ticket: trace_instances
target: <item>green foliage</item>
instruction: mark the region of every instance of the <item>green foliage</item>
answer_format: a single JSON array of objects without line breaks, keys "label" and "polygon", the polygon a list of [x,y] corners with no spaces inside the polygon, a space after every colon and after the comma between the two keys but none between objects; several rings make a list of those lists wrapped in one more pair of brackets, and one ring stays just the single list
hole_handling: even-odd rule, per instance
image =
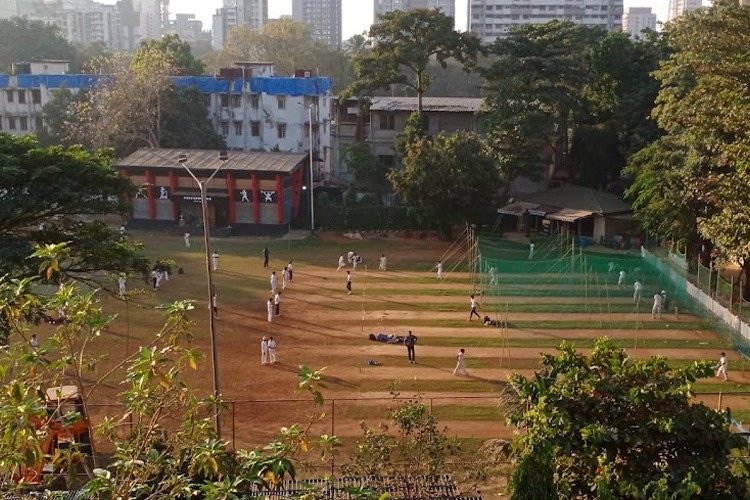
[{"label": "green foliage", "polygon": [[204,96],[197,87],[176,87],[172,85],[164,97],[164,108],[162,116],[160,147],[166,148],[209,149],[221,150],[226,147],[223,137],[216,132],[211,123],[206,112]]},{"label": "green foliage", "polygon": [[37,131],[37,136],[40,143],[45,146],[60,145],[71,145],[66,140],[65,134],[68,124],[75,121],[76,117],[74,103],[80,100],[85,94],[85,92],[74,95],[67,87],[63,86],[53,92],[50,101],[43,108],[43,117],[44,127]]},{"label": "green foliage", "polygon": [[0,134],[0,183],[5,193],[0,199],[0,238],[11,243],[0,248],[0,273],[19,278],[39,275],[39,256],[29,259],[35,246],[59,245],[64,242],[69,254],[59,265],[68,278],[94,283],[103,277],[93,273],[97,271],[146,273],[147,261],[137,245],[123,239],[112,229],[96,218],[104,214],[126,216],[127,207],[125,196],[135,191],[130,181],[120,176],[114,166],[111,151],[88,152],[79,147],[67,148],[57,147],[41,148],[32,136],[16,137]]},{"label": "green foliage", "polygon": [[72,61],[75,55],[75,49],[60,33],[59,29],[54,25],[42,21],[32,20],[25,17],[14,17],[7,19],[0,19],[0,40],[4,40],[0,47],[0,72],[6,73],[10,72],[13,63],[47,59]]},{"label": "green foliage", "polygon": [[547,443],[542,442],[532,448],[523,456],[513,474],[510,487],[513,492],[510,500],[554,500],[559,498],[555,482],[553,463],[553,452],[551,446]]},{"label": "green foliage", "polygon": [[[556,486],[560,498],[596,497],[601,498],[644,497],[653,498],[686,498],[699,491],[702,498],[744,498],[749,494],[744,479],[735,474],[736,461],[730,457],[732,450],[746,446],[743,439],[726,428],[722,414],[692,400],[691,386],[700,378],[714,375],[710,362],[698,362],[679,370],[670,369],[664,358],[656,357],[643,361],[631,359],[623,350],[614,348],[606,338],[596,343],[589,357],[578,353],[572,345],[562,344],[557,355],[544,355],[541,369],[529,380],[517,374],[511,377],[506,396],[506,408],[509,421],[523,429],[524,433],[516,442],[522,452],[521,462],[530,461],[516,477],[515,498],[531,498],[532,490],[518,489],[538,487],[531,481],[523,481],[521,476],[532,463],[549,459],[556,478]],[[552,457],[544,457],[544,446],[552,450]]]},{"label": "green foliage", "polygon": [[387,190],[387,182],[386,175],[388,168],[382,165],[378,158],[373,154],[369,144],[362,142],[356,142],[342,147],[342,151],[341,160],[353,174],[357,187],[362,190],[368,192],[381,192]]},{"label": "green foliage", "polygon": [[403,206],[364,206],[359,203],[353,206],[329,206],[327,210],[319,210],[316,206],[316,223],[328,230],[405,230],[434,229],[435,224],[421,209]]},{"label": "green foliage", "polygon": [[500,171],[485,142],[477,136],[469,133],[459,133],[448,136],[444,134],[420,138],[408,144],[403,170],[393,171],[388,176],[396,191],[407,205],[425,210],[445,235],[449,234],[451,225],[464,221],[483,222],[498,195],[501,185]]},{"label": "green foliage", "polygon": [[160,40],[153,39],[141,41],[139,46],[134,55],[134,63],[137,64],[142,57],[148,57],[148,51],[157,51],[167,54],[170,58],[171,62],[180,74],[197,75],[201,75],[205,73],[205,65],[200,61],[193,57],[189,43],[185,41],[180,40],[179,36],[175,34],[164,35]]},{"label": "green foliage", "polygon": [[431,60],[445,70],[451,58],[470,68],[475,63],[480,47],[479,39],[473,33],[461,33],[454,30],[454,20],[437,9],[430,10],[418,8],[407,11],[398,10],[381,15],[378,23],[372,26],[368,34],[375,42],[371,50],[360,53],[354,60],[357,80],[342,93],[353,97],[363,93],[370,95],[375,90],[397,84],[413,89],[419,98],[418,113],[422,115],[422,97],[434,79],[428,70]]},{"label": "green foliage", "polygon": [[[364,435],[357,443],[357,447],[343,468],[344,475],[365,476],[372,477],[371,493],[376,495],[388,491],[397,498],[422,498],[430,495],[425,485],[418,480],[420,476],[436,476],[447,472],[446,458],[458,451],[458,445],[454,440],[447,438],[430,409],[418,396],[405,401],[395,402],[389,410],[389,422],[380,424],[378,429],[367,426],[364,422],[360,424]],[[377,498],[377,496],[370,496],[366,498]],[[393,393],[395,399],[398,393]]]}]

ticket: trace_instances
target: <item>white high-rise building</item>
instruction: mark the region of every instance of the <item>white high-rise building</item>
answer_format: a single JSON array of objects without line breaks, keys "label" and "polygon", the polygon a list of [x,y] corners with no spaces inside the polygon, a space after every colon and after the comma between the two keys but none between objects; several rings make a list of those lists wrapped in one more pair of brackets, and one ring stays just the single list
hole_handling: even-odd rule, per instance
[{"label": "white high-rise building", "polygon": [[469,0],[468,26],[470,31],[477,34],[485,43],[490,43],[499,37],[507,37],[509,29],[516,25],[545,23],[554,20],[566,19],[578,24],[600,27],[608,31],[618,31],[622,29],[623,0]]},{"label": "white high-rise building", "polygon": [[294,21],[307,23],[310,27],[311,31],[313,37],[324,42],[333,47],[340,48],[342,39],[342,13],[341,0],[293,0],[292,7],[292,17]]},{"label": "white high-rise building", "polygon": [[676,18],[698,8],[702,7],[702,0],[670,0],[669,4],[668,17],[668,21]]},{"label": "white high-rise building", "polygon": [[255,29],[262,29],[268,20],[268,0],[224,0],[223,7],[217,10],[212,19],[213,46],[215,50],[221,50],[224,46],[229,32],[234,25],[243,23]]},{"label": "white high-rise building", "polygon": [[429,8],[427,9],[437,8],[447,15],[455,18],[455,0],[374,0],[374,18],[377,23],[378,16],[388,12],[399,10],[405,11],[417,8]]},{"label": "white high-rise building", "polygon": [[643,30],[656,31],[657,17],[650,7],[630,7],[627,12],[623,15],[623,31],[627,32],[632,39],[644,39]]}]

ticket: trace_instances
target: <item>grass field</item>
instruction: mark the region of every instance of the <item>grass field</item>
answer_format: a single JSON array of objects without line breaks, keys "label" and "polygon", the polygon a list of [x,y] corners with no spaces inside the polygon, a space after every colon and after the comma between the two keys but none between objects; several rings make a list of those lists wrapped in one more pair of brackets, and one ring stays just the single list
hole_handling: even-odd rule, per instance
[{"label": "grass field", "polygon": [[[480,312],[509,322],[509,329],[484,327],[479,321],[468,322],[468,297],[472,290],[472,278],[466,271],[468,262],[460,252],[445,260],[446,280],[438,282],[431,270],[452,244],[430,239],[400,239],[350,240],[328,233],[311,240],[271,240],[240,238],[213,241],[220,256],[219,270],[214,274],[221,318],[217,323],[220,392],[230,403],[224,415],[223,436],[239,448],[265,444],[281,427],[305,419],[313,405],[295,395],[298,366],[326,367],[326,415],[312,430],[337,435],[350,447],[361,434],[359,421],[375,425],[386,416],[392,389],[406,397],[422,394],[450,435],[463,439],[471,451],[485,438],[511,438],[513,433],[496,407],[497,394],[511,373],[532,374],[542,353],[552,353],[564,339],[586,350],[596,338],[607,335],[637,359],[662,354],[676,368],[700,359],[717,360],[720,350],[729,352],[731,382],[704,379],[695,385],[701,400],[715,408],[722,392],[722,406],[731,406],[736,417],[750,417],[750,376],[740,355],[732,352],[732,340],[713,330],[705,317],[665,314],[662,320],[651,320],[648,301],[634,309],[630,292],[600,282],[598,292],[584,301],[580,296],[580,279],[571,274],[510,276],[493,294],[482,297]],[[176,274],[155,293],[144,283],[128,282],[129,289],[141,288],[127,302],[102,294],[104,308],[119,315],[100,348],[106,357],[101,369],[132,353],[154,335],[161,323],[157,305],[185,298],[195,300],[195,346],[209,354],[204,253],[200,244],[185,249],[182,237],[136,231],[131,237],[143,240],[151,259],[175,259],[185,274]],[[281,317],[270,325],[266,320],[270,270],[279,273],[291,258],[294,262],[294,281],[282,294]],[[408,364],[405,347],[369,341],[368,334],[381,332],[404,335],[411,329],[418,338],[415,365]],[[338,255],[353,250],[364,257],[364,263],[353,273],[353,294],[346,295],[344,270],[336,271]],[[278,340],[278,365],[260,366],[260,337],[271,335]],[[205,361],[189,382],[205,395],[211,392],[210,364]],[[101,403],[116,403],[120,373],[114,373],[110,385],[98,393]],[[465,348],[469,376],[452,376],[456,350]],[[378,256],[388,255],[388,272],[377,271]],[[262,249],[268,244],[271,268],[262,268]],[[377,360],[381,366],[368,366],[368,359]]]}]

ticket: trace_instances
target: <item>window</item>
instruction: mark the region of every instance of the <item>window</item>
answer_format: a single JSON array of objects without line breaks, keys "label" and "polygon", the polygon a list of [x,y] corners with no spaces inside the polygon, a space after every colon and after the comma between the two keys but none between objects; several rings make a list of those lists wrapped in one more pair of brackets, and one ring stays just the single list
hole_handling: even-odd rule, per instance
[{"label": "window", "polygon": [[223,121],[225,122],[221,122],[221,135],[225,136],[229,135],[229,122]]},{"label": "window", "polygon": [[42,130],[44,127],[43,122],[43,118],[40,116],[36,116],[35,119],[35,129],[38,131]]},{"label": "window", "polygon": [[14,102],[14,91],[12,90],[7,90],[6,93],[7,98],[7,102],[10,103]]},{"label": "window", "polygon": [[241,106],[241,96],[237,94],[233,94],[235,95],[231,95],[231,107],[236,108],[242,107]]},{"label": "window", "polygon": [[278,96],[277,99],[278,109],[285,109],[286,99],[286,97],[284,96]]},{"label": "window", "polygon": [[23,104],[27,103],[26,102],[26,91],[24,90],[19,90],[18,93],[18,103]]},{"label": "window", "polygon": [[260,98],[259,100],[259,95],[251,95],[250,100],[252,109],[256,110],[259,108],[259,104]]},{"label": "window", "polygon": [[227,94],[221,94],[220,99],[221,108],[222,107],[229,107],[229,95]]},{"label": "window", "polygon": [[20,130],[23,131],[27,131],[28,129],[28,118],[24,116],[20,117],[19,118]]},{"label": "window", "polygon": [[277,125],[277,135],[279,139],[283,139],[286,138],[286,133],[287,125],[284,123],[280,123],[278,124]]},{"label": "window", "polygon": [[242,135],[243,123],[240,121],[235,121],[234,124],[234,129],[235,135],[241,136]]},{"label": "window", "polygon": [[41,93],[40,89],[33,89],[31,90],[32,102],[35,104],[40,104],[41,102]]},{"label": "window", "polygon": [[395,130],[395,115],[388,113],[381,113],[379,116],[380,130]]},{"label": "window", "polygon": [[8,117],[8,126],[9,130],[15,130],[16,128],[16,118],[14,117]]},{"label": "window", "polygon": [[258,121],[252,121],[250,122],[251,130],[251,136],[254,137],[259,137],[260,135],[260,122]]}]

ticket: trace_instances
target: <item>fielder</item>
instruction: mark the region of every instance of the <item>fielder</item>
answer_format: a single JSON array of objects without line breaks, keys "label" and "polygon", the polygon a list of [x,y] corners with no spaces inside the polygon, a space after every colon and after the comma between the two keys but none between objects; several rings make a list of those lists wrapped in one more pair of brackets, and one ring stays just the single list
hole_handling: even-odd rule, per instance
[{"label": "fielder", "polygon": [[654,294],[653,301],[654,299],[652,310],[652,319],[661,319],[662,310],[663,306],[663,296],[658,292]]},{"label": "fielder", "polygon": [[276,342],[272,336],[270,336],[268,342],[269,360],[271,364],[275,364],[277,362],[276,355],[276,349],[277,345]]},{"label": "fielder", "polygon": [[184,234],[184,239],[186,249],[191,247],[190,240],[190,233],[186,232]]},{"label": "fielder", "polygon": [[532,242],[531,241],[529,248],[529,253],[528,258],[529,260],[533,259],[535,252],[535,244]]},{"label": "fielder", "polygon": [[213,271],[218,271],[219,254],[217,251],[213,251],[212,256],[212,263]]},{"label": "fielder", "polygon": [[285,290],[290,280],[290,273],[287,267],[285,267],[282,272],[282,290]]},{"label": "fielder", "polygon": [[338,260],[338,264],[337,271],[344,267],[345,267],[345,262],[343,254],[341,254]]},{"label": "fielder", "polygon": [[267,302],[267,319],[268,323],[272,323],[273,321],[273,315],[274,309],[273,298],[269,298]]},{"label": "fielder", "polygon": [[438,280],[442,280],[444,279],[443,266],[442,262],[440,259],[437,263],[437,278]]},{"label": "fielder", "polygon": [[386,269],[387,263],[385,254],[382,254],[380,260],[379,266],[379,270],[386,271]]},{"label": "fielder", "polygon": [[465,349],[463,348],[462,347],[456,357],[457,361],[457,364],[453,372],[454,377],[456,374],[458,370],[462,371],[464,375],[468,375],[468,373],[465,368],[464,361]]},{"label": "fielder", "polygon": [[626,274],[624,270],[621,270],[619,273],[617,285],[619,289],[622,285],[623,285],[625,280]]},{"label": "fielder", "polygon": [[633,300],[634,304],[639,305],[641,301],[642,291],[642,285],[640,281],[636,280],[634,283],[634,291]]},{"label": "fielder", "polygon": [[271,292],[272,295],[275,295],[277,291],[277,277],[275,271],[273,271],[270,278]]},{"label": "fielder", "polygon": [[275,314],[276,316],[280,316],[280,311],[281,295],[281,291],[277,292],[274,298],[275,310]]},{"label": "fielder", "polygon": [[723,375],[724,382],[728,380],[727,365],[727,358],[725,352],[721,352],[720,359],[718,365],[714,368],[717,369],[716,377],[718,378],[721,375]]},{"label": "fielder", "polygon": [[261,363],[262,365],[266,365],[268,360],[268,342],[265,336],[263,338],[262,336],[261,347]]},{"label": "fielder", "polygon": [[351,294],[352,292],[352,280],[351,271],[347,271],[346,286],[346,288],[348,292],[348,294]]},{"label": "fielder", "polygon": [[290,260],[287,267],[288,271],[289,282],[293,281],[293,269],[294,269],[292,260]]}]

